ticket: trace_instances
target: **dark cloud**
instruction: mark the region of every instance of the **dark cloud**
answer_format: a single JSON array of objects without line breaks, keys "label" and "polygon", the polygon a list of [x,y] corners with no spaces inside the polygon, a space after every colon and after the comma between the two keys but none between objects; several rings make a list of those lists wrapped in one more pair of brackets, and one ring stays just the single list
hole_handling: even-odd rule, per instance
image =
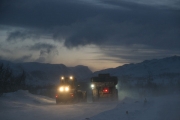
[{"label": "dark cloud", "polygon": [[111,57],[115,59],[110,60],[119,63],[135,63],[142,62],[142,60],[152,59],[157,58],[155,59],[166,57],[177,55],[180,55],[180,50],[176,50],[156,49],[151,48],[147,46],[135,45],[131,46],[106,46],[101,48],[101,53],[105,54],[104,55],[104,57]]},{"label": "dark cloud", "polygon": [[57,54],[58,56],[58,51],[56,46],[51,44],[45,43],[38,43],[34,44],[34,45],[29,47],[29,50],[38,51],[39,51],[39,58],[38,58],[34,61],[39,62],[50,62]]},{"label": "dark cloud", "polygon": [[3,45],[0,45],[0,51],[7,54],[12,54],[13,52],[7,48],[3,48]]},{"label": "dark cloud", "polygon": [[4,1],[1,6],[2,6],[0,14],[1,18],[0,23],[2,24],[9,25],[26,27],[35,28],[52,28],[56,26],[69,25],[77,21],[82,21],[89,17],[94,16],[98,11],[92,7],[89,6],[85,4],[81,4],[77,2],[72,2],[68,0],[33,0],[29,1],[19,0],[14,1],[12,0],[4,0]]},{"label": "dark cloud", "polygon": [[40,50],[39,57],[33,61],[38,62],[51,62],[52,59],[53,61],[53,59],[57,54],[58,56],[58,51],[50,50],[46,49],[48,50]]},{"label": "dark cloud", "polygon": [[25,55],[13,61],[16,62],[24,62],[32,60],[32,55],[31,54],[29,55]]},{"label": "dark cloud", "polygon": [[49,53],[52,49],[56,49],[56,46],[51,44],[45,43],[38,43],[34,44],[32,47],[31,45],[29,49],[32,50],[44,50],[44,49],[48,51]]},{"label": "dark cloud", "polygon": [[[108,44],[115,45],[117,44],[122,45],[143,44],[151,46],[157,48],[167,48],[165,49],[179,48],[179,45],[176,43],[179,43],[180,33],[179,23],[176,21],[177,24],[174,24],[173,21],[171,22],[166,19],[166,16],[163,20],[159,15],[156,16],[156,15],[150,17],[154,17],[158,20],[148,20],[151,19],[155,19],[144,16],[136,16],[135,18],[124,20],[126,21],[119,22],[112,20],[108,20],[104,18],[104,15],[102,18],[98,18],[95,20],[90,20],[86,23],[78,24],[80,26],[74,26],[69,28],[69,30],[72,29],[77,28],[75,34],[74,32],[70,34],[66,38],[65,45],[68,47],[74,47],[80,45],[94,44],[99,45],[106,45]],[[169,45],[170,40],[171,41],[171,45],[169,47]],[[169,17],[174,17],[170,15]]]},{"label": "dark cloud", "polygon": [[34,39],[38,39],[39,37],[39,35],[35,33],[33,33],[29,31],[23,31],[18,30],[8,33],[8,37],[5,39],[8,41],[23,41],[27,39],[33,38]]},{"label": "dark cloud", "polygon": [[[126,45],[141,44],[149,46],[153,48],[166,49],[179,49],[180,40],[180,9],[173,9],[173,8],[148,5],[131,2],[120,1],[116,0],[108,1],[110,0],[92,1],[90,3],[80,0],[75,1],[63,0],[39,0],[37,1],[33,0],[29,1],[19,0],[14,1],[12,0],[7,0],[2,3],[2,7],[0,13],[0,24],[3,25],[15,26],[27,28],[33,30],[40,30],[39,34],[44,32],[45,35],[47,32],[51,33],[54,40],[59,41],[65,40],[64,45],[69,48],[73,47],[82,46],[90,44],[101,45],[99,46],[108,45]],[[9,41],[20,38],[23,40],[32,36],[19,31],[10,33],[7,39]]]}]

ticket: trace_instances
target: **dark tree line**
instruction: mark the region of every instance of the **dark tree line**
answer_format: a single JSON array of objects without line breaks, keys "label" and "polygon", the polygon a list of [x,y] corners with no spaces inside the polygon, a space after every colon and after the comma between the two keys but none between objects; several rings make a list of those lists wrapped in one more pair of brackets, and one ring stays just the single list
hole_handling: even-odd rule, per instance
[{"label": "dark tree line", "polygon": [[13,73],[12,68],[11,70],[9,66],[7,66],[5,67],[2,63],[0,66],[0,95],[2,95],[4,93],[16,91],[20,89],[25,89],[25,84],[26,74],[24,70],[22,70],[22,73],[18,75],[14,76],[16,75],[13,75]]}]

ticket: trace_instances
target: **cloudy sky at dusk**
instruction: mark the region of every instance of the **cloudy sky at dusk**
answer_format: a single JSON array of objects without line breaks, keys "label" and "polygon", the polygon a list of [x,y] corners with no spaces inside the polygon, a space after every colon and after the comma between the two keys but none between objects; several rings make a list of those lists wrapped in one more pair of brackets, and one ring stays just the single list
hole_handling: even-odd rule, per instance
[{"label": "cloudy sky at dusk", "polygon": [[65,64],[66,66],[85,65],[89,67],[93,71],[120,66],[124,64],[141,62],[147,59],[154,59],[172,56],[175,55],[180,55],[180,0],[0,0],[0,59],[10,60],[17,62],[37,62],[57,64]]}]

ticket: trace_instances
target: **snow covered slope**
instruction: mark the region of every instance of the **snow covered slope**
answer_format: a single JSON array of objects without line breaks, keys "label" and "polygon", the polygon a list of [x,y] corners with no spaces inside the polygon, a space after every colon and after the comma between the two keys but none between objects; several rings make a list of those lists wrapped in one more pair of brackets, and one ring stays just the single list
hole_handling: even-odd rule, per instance
[{"label": "snow covered slope", "polygon": [[148,98],[146,103],[142,100],[138,99],[127,98],[125,99],[117,105],[114,109],[103,112],[90,118],[90,120],[179,120],[180,118],[180,95],[167,95],[169,96],[154,97]]},{"label": "snow covered slope", "polygon": [[120,80],[121,79],[125,79],[133,82],[134,80],[138,81],[139,80],[146,80],[150,78],[155,82],[158,83],[162,83],[167,84],[173,81],[173,82],[177,83],[179,81],[180,83],[180,56],[173,56],[171,57],[160,59],[146,60],[140,63],[132,64],[128,64],[114,68],[107,69],[100,71],[95,72],[93,75],[94,76],[98,75],[100,73],[109,73],[114,76],[118,76]]},{"label": "snow covered slope", "polygon": [[24,69],[26,73],[26,82],[27,84],[36,85],[51,84],[55,83],[59,83],[59,77],[63,75],[74,75],[76,76],[78,80],[82,81],[86,80],[86,77],[93,73],[87,68],[89,67],[84,66],[66,67],[65,65],[61,64],[55,64],[39,63],[35,62],[19,63],[14,63],[7,61],[0,60],[0,64],[3,63],[5,67],[6,66],[9,66],[13,71],[14,75],[21,74]]},{"label": "snow covered slope", "polygon": [[0,97],[0,120],[57,120],[180,120],[180,94],[178,93],[174,94],[155,97],[151,96],[151,97],[146,98],[147,102],[144,102],[144,98],[138,97],[129,97],[124,95],[122,99],[118,101],[110,101],[90,103],[79,103],[75,104],[57,105],[55,103],[55,99],[37,95],[33,95],[25,91],[20,90],[12,93],[7,93]]}]

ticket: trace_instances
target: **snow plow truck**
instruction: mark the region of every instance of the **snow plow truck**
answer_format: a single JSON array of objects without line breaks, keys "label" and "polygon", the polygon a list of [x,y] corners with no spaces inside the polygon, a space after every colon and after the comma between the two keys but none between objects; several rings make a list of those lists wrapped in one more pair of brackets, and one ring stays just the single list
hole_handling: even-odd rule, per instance
[{"label": "snow plow truck", "polygon": [[118,78],[115,76],[110,76],[110,74],[99,74],[98,76],[94,77],[91,78],[90,82],[91,82],[92,98],[93,101],[97,101],[103,99],[110,98],[112,100],[118,100],[118,91],[116,87],[116,86],[118,83]]},{"label": "snow plow truck", "polygon": [[56,94],[56,104],[63,103],[71,103],[75,102],[86,101],[87,97],[87,92],[80,89],[80,85],[78,85],[76,78],[72,76],[62,76],[60,79],[60,84],[57,89]]}]

